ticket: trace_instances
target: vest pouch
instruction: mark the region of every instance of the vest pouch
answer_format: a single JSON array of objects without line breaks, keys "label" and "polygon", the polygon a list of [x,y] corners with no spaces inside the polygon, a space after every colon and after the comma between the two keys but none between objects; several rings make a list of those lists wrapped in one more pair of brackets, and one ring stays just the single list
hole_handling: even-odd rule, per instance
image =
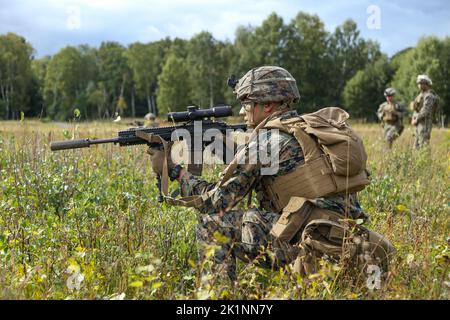
[{"label": "vest pouch", "polygon": [[334,175],[333,177],[337,187],[336,193],[352,193],[362,191],[366,186],[370,184],[369,175],[368,170],[362,170],[356,175],[349,177]]},{"label": "vest pouch", "polygon": [[384,121],[387,123],[391,124],[395,123],[398,119],[397,115],[393,113],[389,112],[388,113],[387,112],[383,118],[383,122]]},{"label": "vest pouch", "polygon": [[290,242],[294,237],[301,229],[305,222],[308,218],[315,206],[306,199],[301,197],[292,197],[289,202],[283,210],[281,216],[271,229],[270,234],[280,241],[285,242]]},{"label": "vest pouch", "polygon": [[330,166],[325,155],[323,155],[316,159],[299,166],[291,172],[282,176],[276,177],[273,182],[265,184],[266,191],[270,196],[273,204],[278,212],[282,210],[289,202],[292,196],[303,197],[308,199],[312,199],[334,193],[337,191],[337,186]]},{"label": "vest pouch", "polygon": [[389,124],[394,124],[398,119],[398,113],[394,105],[390,104],[384,109],[383,121]]},{"label": "vest pouch", "polygon": [[371,261],[366,261],[366,263],[378,265],[380,267],[385,271],[388,271],[389,262],[395,254],[396,250],[392,243],[384,236],[374,231],[365,228],[360,226],[361,233],[366,233],[366,240],[364,241],[366,244],[362,250],[365,255],[369,257]]},{"label": "vest pouch", "polygon": [[314,219],[307,224],[302,232],[301,243],[304,246],[308,246],[311,250],[316,252],[317,256],[327,255],[336,259],[343,253],[343,248],[345,232],[345,227],[340,224],[339,222],[327,219]]}]

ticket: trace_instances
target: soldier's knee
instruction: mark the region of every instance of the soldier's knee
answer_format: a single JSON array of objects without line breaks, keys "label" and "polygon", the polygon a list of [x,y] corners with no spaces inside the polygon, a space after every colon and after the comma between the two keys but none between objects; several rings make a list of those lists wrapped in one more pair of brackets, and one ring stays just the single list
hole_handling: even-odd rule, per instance
[{"label": "soldier's knee", "polygon": [[249,253],[253,253],[259,250],[263,246],[267,245],[267,233],[264,228],[261,224],[261,216],[259,210],[256,209],[252,209],[245,212],[243,216],[242,225],[242,243],[245,248]]},{"label": "soldier's knee", "polygon": [[211,242],[212,235],[219,229],[219,227],[218,223],[214,220],[212,216],[208,215],[200,215],[196,226],[196,239],[205,242]]}]

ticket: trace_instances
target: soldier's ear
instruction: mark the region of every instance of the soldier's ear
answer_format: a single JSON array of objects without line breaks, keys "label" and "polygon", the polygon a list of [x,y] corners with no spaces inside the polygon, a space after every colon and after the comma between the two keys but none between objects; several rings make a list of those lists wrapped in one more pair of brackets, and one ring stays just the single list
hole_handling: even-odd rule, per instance
[{"label": "soldier's ear", "polygon": [[268,103],[264,105],[264,112],[266,113],[270,113],[275,110],[276,107],[276,103],[272,102],[270,103]]}]

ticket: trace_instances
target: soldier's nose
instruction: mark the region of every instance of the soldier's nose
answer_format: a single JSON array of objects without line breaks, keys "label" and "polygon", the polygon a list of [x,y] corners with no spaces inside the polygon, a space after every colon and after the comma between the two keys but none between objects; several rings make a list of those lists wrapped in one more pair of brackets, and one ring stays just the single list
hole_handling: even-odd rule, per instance
[{"label": "soldier's nose", "polygon": [[244,107],[241,107],[240,111],[239,112],[240,117],[241,116],[245,116],[246,115]]}]

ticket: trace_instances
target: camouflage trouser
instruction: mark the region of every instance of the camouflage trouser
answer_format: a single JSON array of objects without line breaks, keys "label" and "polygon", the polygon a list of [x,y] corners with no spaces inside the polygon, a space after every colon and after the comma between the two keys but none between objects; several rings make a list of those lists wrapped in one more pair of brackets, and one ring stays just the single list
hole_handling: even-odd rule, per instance
[{"label": "camouflage trouser", "polygon": [[204,250],[206,245],[214,245],[218,246],[214,254],[214,264],[212,272],[217,274],[226,275],[232,280],[236,280],[236,257],[246,262],[252,261],[257,265],[267,268],[284,265],[291,262],[296,256],[292,253],[288,252],[294,249],[278,242],[270,235],[270,231],[273,225],[279,218],[279,214],[271,212],[266,212],[255,209],[251,209],[248,211],[233,211],[227,212],[222,218],[218,214],[208,215],[200,215],[197,227],[197,239],[199,243],[200,251],[200,259],[204,259]]},{"label": "camouflage trouser", "polygon": [[[368,264],[387,265],[388,257],[395,253],[395,249],[389,241],[382,236],[370,231],[364,235],[368,237],[364,242],[362,234],[352,236],[353,241],[343,248],[345,232],[338,220],[342,218],[340,214],[321,209],[316,209],[305,222],[306,226],[300,230],[303,240],[295,245],[291,245],[277,240],[270,234],[270,230],[279,217],[277,213],[259,211],[255,208],[245,212],[241,211],[231,211],[222,217],[216,214],[212,215],[201,215],[197,227],[197,238],[199,242],[200,258],[203,262],[206,246],[216,246],[214,253],[214,263],[211,270],[207,269],[203,270],[219,277],[228,279],[236,280],[236,257],[246,262],[252,262],[261,267],[268,268],[280,267],[292,263],[293,271],[305,275],[315,273],[318,268],[320,259],[326,255],[329,261],[336,262],[345,251],[354,259],[360,259],[364,268]],[[372,258],[379,259],[378,263],[370,262]],[[350,233],[346,233],[349,238]]]},{"label": "camouflage trouser", "polygon": [[399,137],[403,131],[404,128],[403,125],[393,124],[389,124],[385,123],[383,128],[384,130],[384,137],[386,141],[389,145],[390,146],[392,145],[393,141]]},{"label": "camouflage trouser", "polygon": [[416,127],[414,144],[416,149],[419,149],[429,144],[431,136],[432,125],[432,121],[430,121],[426,119],[426,120],[419,122]]}]

